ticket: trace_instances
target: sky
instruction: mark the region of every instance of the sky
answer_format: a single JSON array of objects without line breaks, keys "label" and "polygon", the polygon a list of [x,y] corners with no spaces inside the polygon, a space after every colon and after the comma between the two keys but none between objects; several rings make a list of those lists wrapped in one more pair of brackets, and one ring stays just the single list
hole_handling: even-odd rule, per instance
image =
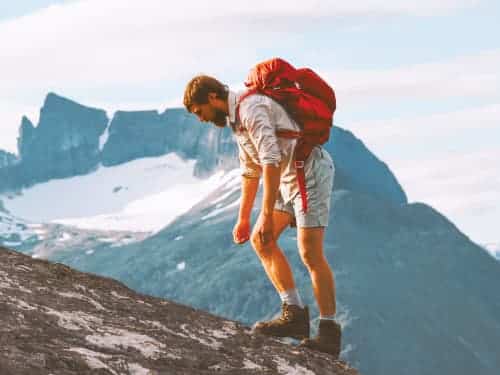
[{"label": "sky", "polygon": [[106,109],[110,117],[116,109],[128,110],[164,109],[179,106],[185,85],[192,76],[201,73],[213,75],[236,89],[240,89],[248,71],[255,63],[276,56],[283,57],[297,67],[310,67],[324,77],[336,90],[338,105],[334,124],[351,131],[394,172],[412,202],[425,202],[445,215],[476,243],[500,242],[497,226],[500,221],[500,31],[500,2],[488,0],[422,0],[418,2],[391,0],[309,1],[287,0],[240,2],[226,0],[170,2],[155,0],[11,1],[0,5],[0,130],[0,149],[16,152],[16,139],[22,115],[26,115],[36,124],[43,101],[48,92],[54,92],[88,106]]}]

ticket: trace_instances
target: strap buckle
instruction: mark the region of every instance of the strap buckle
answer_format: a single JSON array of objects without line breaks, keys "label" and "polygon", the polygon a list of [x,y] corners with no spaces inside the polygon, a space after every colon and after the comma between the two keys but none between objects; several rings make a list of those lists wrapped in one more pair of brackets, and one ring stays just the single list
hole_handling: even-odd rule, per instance
[{"label": "strap buckle", "polygon": [[295,168],[304,168],[304,161],[299,160],[298,162],[297,160],[294,162]]}]

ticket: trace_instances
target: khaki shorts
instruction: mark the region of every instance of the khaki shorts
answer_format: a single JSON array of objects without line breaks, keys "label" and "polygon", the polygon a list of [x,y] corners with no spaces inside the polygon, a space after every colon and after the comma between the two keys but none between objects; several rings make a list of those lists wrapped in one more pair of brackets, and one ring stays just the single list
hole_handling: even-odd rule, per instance
[{"label": "khaki shorts", "polygon": [[291,226],[306,227],[327,227],[329,220],[329,214],[334,175],[335,171],[333,160],[327,151],[323,148],[319,146],[313,149],[309,157],[313,159],[310,164],[306,160],[305,179],[306,177],[307,202],[308,206],[307,213],[304,213],[302,207],[302,201],[300,193],[296,194],[294,198],[286,203],[285,203],[280,193],[273,209],[290,213],[295,219]]}]

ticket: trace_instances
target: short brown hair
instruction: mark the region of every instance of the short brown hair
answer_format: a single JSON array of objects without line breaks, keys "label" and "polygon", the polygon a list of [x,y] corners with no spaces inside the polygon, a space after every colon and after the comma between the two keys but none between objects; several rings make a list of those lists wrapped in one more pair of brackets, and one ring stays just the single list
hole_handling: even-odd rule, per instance
[{"label": "short brown hair", "polygon": [[191,113],[191,106],[194,104],[204,104],[208,103],[208,93],[215,92],[218,98],[226,100],[228,96],[228,87],[216,79],[212,77],[204,75],[200,75],[191,79],[187,85],[184,94],[183,102],[186,109]]}]

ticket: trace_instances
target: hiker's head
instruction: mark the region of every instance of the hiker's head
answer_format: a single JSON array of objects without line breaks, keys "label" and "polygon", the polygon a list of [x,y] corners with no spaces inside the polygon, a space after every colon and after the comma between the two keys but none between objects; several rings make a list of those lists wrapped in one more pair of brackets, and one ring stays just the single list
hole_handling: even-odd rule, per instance
[{"label": "hiker's head", "polygon": [[228,87],[212,77],[204,75],[200,75],[193,78],[187,85],[184,94],[184,105],[187,110],[195,115],[203,122],[211,122],[220,127],[226,127],[227,107]]}]

